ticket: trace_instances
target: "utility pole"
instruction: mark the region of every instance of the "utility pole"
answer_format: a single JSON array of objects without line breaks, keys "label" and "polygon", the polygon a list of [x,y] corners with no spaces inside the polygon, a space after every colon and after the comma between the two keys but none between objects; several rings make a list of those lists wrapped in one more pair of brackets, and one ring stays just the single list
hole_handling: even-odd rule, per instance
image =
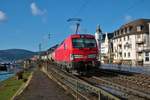
[{"label": "utility pole", "polygon": [[42,46],[40,42],[39,47],[39,58],[41,61],[41,51],[42,47],[41,49]]},{"label": "utility pole", "polygon": [[[46,53],[47,56],[47,60],[46,60],[46,69],[48,71],[48,65],[49,63],[48,63],[49,61],[48,61],[48,54],[49,54],[48,49]],[[50,40],[51,37],[51,34],[50,33],[48,34],[48,40]],[[48,41],[49,42],[49,41]]]},{"label": "utility pole", "polygon": [[48,39],[50,40],[51,36],[50,32],[48,35]]},{"label": "utility pole", "polygon": [[40,69],[42,67],[41,60],[41,46],[42,46],[40,42],[39,47],[39,56],[38,65]]}]

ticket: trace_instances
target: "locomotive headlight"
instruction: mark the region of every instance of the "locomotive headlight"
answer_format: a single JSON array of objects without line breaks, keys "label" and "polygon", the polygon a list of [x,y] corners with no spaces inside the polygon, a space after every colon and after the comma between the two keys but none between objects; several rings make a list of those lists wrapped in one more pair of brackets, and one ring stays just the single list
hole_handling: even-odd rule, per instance
[{"label": "locomotive headlight", "polygon": [[91,54],[87,56],[89,57],[87,58],[96,58],[96,54]]},{"label": "locomotive headlight", "polygon": [[73,54],[70,54],[70,60],[74,60],[74,58]]}]

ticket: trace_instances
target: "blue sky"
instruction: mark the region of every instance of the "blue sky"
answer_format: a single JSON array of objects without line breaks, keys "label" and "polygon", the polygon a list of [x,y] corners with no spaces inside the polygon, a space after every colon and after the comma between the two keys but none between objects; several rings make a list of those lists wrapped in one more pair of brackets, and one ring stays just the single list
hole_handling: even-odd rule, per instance
[{"label": "blue sky", "polygon": [[[40,42],[42,44],[42,48],[43,50],[53,45],[54,44],[59,43],[70,34],[73,33],[73,23],[68,23],[66,20],[73,17],[78,17],[82,19],[81,26],[81,33],[89,33],[94,34],[96,29],[97,24],[100,24],[101,28],[103,32],[112,32],[123,24],[136,19],[141,18],[150,18],[150,8],[149,3],[150,5],[150,0],[0,0],[0,49],[20,48],[34,51],[38,51],[38,46]],[[48,35],[48,34],[51,34],[49,40]]]}]

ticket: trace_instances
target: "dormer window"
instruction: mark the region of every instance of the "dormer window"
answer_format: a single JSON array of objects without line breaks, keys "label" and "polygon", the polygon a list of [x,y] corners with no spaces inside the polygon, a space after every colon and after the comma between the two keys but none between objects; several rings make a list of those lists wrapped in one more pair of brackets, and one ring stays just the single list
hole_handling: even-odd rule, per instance
[{"label": "dormer window", "polygon": [[118,37],[119,35],[118,30],[117,32]]},{"label": "dormer window", "polygon": [[138,26],[137,27],[137,32],[138,32],[142,31],[144,26],[140,25]]},{"label": "dormer window", "polygon": [[127,28],[125,26],[124,32],[127,33]]},{"label": "dormer window", "polygon": [[121,33],[123,34],[123,29],[121,29]]},{"label": "dormer window", "polygon": [[128,27],[127,29],[127,33],[130,33],[131,29],[131,27]]}]

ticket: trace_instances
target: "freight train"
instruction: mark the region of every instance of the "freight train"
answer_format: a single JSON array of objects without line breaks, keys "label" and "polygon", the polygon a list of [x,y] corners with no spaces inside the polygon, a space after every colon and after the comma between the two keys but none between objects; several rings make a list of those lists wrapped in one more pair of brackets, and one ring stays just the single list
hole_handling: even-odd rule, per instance
[{"label": "freight train", "polygon": [[72,34],[63,41],[53,52],[49,54],[48,58],[53,62],[57,64],[62,69],[67,71],[68,72],[82,74],[82,73],[86,73],[94,69],[97,69],[99,67],[100,63],[100,61],[98,61],[99,55],[98,51],[98,47],[94,36],[89,34]]}]

